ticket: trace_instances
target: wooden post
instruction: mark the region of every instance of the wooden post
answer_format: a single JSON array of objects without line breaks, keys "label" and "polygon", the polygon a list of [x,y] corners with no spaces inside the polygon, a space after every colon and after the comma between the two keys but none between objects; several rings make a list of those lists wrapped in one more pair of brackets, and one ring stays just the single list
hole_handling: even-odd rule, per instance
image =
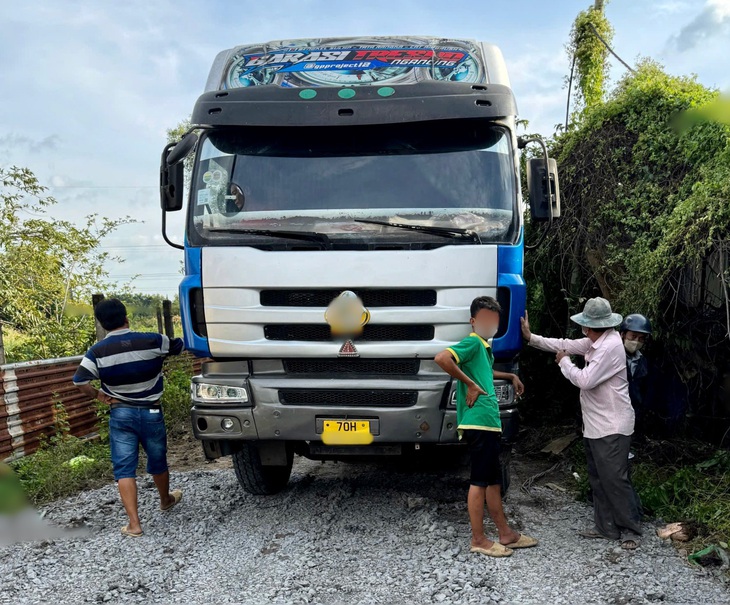
[{"label": "wooden post", "polygon": [[[96,330],[96,340],[99,341],[105,337],[107,333],[105,329],[100,325],[98,321],[94,318]],[[94,311],[97,306],[104,298],[104,294],[93,294],[92,297],[92,304]]]},{"label": "wooden post", "polygon": [[158,327],[158,333],[162,334],[163,332],[163,324],[162,311],[160,307],[158,306],[156,310],[157,323]]},{"label": "wooden post", "polygon": [[6,362],[6,358],[4,345],[3,340],[3,323],[4,322],[0,321],[0,365],[4,365]]},{"label": "wooden post", "polygon": [[163,309],[164,327],[165,333],[170,339],[174,338],[174,328],[172,320],[171,301],[167,300],[163,300]]}]

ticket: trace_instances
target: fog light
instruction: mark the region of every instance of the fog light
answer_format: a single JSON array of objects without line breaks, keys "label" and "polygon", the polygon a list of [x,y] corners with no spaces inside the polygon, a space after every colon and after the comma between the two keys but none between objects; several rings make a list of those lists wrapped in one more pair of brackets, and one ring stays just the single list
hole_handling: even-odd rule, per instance
[{"label": "fog light", "polygon": [[230,431],[234,428],[234,423],[233,419],[229,418],[224,418],[221,422],[221,424],[222,428],[226,431]]}]

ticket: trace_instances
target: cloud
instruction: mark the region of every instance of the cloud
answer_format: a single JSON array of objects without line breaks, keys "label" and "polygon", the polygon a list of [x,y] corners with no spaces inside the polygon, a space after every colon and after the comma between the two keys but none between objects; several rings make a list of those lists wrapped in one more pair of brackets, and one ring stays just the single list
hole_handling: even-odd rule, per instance
[{"label": "cloud", "polygon": [[682,28],[679,33],[670,38],[669,44],[681,52],[690,50],[714,37],[724,35],[730,35],[730,0],[707,0],[701,12],[689,23]]},{"label": "cloud", "polygon": [[563,115],[568,93],[564,86],[564,79],[569,69],[568,60],[563,48],[556,48],[552,50],[545,50],[536,45],[528,45],[522,53],[507,62],[512,87],[517,101],[520,117],[529,120],[528,132],[537,132],[549,137],[554,131],[557,120]]},{"label": "cloud", "polygon": [[653,5],[653,11],[664,14],[673,15],[684,12],[693,7],[690,2],[678,0],[668,0],[666,1],[658,2]]},{"label": "cloud", "polygon": [[32,154],[38,154],[47,151],[55,151],[61,139],[57,134],[49,135],[41,139],[35,139],[28,136],[12,133],[0,137],[0,150],[14,150],[20,147]]}]

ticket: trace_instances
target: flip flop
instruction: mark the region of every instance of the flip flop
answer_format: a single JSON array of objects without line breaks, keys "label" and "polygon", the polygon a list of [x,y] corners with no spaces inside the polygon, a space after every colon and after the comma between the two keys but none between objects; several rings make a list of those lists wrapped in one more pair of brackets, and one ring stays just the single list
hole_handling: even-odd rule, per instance
[{"label": "flip flop", "polygon": [[470,553],[476,553],[492,557],[500,558],[501,557],[507,557],[512,555],[513,551],[497,542],[493,542],[495,543],[490,548],[476,547],[472,546],[470,549]]},{"label": "flip flop", "polygon": [[122,535],[129,537],[139,537],[143,536],[143,532],[142,531],[138,532],[131,532],[128,525],[126,525],[121,528],[121,531]]},{"label": "flip flop", "polygon": [[181,490],[175,490],[169,493],[175,499],[172,503],[164,507],[161,504],[160,509],[162,512],[167,511],[171,509],[181,501],[183,495]]},{"label": "flip flop", "polygon": [[504,545],[506,548],[513,549],[529,548],[534,547],[538,545],[538,540],[534,538],[521,534],[519,539],[515,542],[508,544]]}]

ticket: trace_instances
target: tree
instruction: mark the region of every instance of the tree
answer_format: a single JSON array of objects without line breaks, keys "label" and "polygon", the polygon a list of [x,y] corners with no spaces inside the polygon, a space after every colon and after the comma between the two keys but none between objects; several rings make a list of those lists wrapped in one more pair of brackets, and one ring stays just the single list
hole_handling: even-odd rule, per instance
[{"label": "tree", "polygon": [[93,340],[94,326],[89,302],[92,293],[108,286],[104,264],[110,257],[98,247],[102,239],[121,225],[132,222],[129,218],[113,220],[93,214],[87,216],[82,227],[65,220],[51,219],[45,211],[57,201],[46,194],[46,189],[29,169],[14,166],[0,169],[0,259],[3,269],[0,273],[0,320],[8,323],[23,335],[23,344],[13,350],[8,345],[8,356],[16,360],[56,357],[78,354]]},{"label": "tree", "polygon": [[[176,143],[181,140],[186,133],[191,129],[191,116],[189,116],[182,120],[174,127],[166,130],[168,143]],[[191,181],[194,157],[193,152],[184,159],[184,167],[185,197],[188,194]]]},{"label": "tree", "polygon": [[614,31],[604,13],[604,0],[595,0],[594,5],[586,10],[579,13],[574,22],[571,32],[567,51],[573,62],[573,72],[570,77],[578,82],[573,93],[577,112],[594,106],[602,102],[604,98],[608,76],[608,50],[606,46],[612,41]]}]

